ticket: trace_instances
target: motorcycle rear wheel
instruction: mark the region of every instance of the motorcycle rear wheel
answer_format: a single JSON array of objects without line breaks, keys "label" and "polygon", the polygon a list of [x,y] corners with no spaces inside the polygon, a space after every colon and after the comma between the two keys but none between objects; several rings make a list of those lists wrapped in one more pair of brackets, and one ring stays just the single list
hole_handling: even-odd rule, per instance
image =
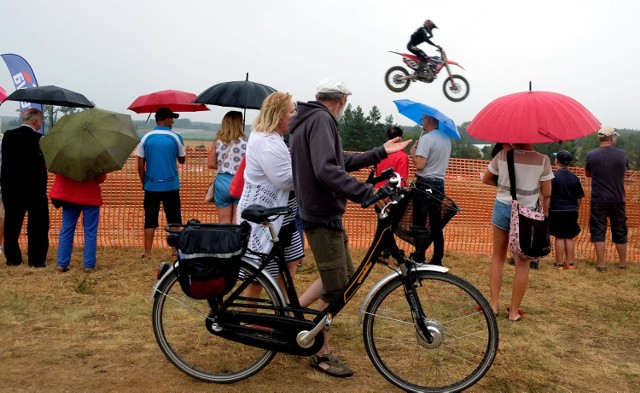
[{"label": "motorcycle rear wheel", "polygon": [[446,79],[443,85],[443,91],[447,99],[453,102],[460,102],[464,100],[468,95],[470,90],[469,84],[463,76],[455,74],[456,75],[452,75]]},{"label": "motorcycle rear wheel", "polygon": [[409,74],[403,67],[399,66],[394,66],[387,71],[385,75],[385,83],[389,90],[398,93],[402,92],[408,89],[410,84],[410,80],[397,80],[397,78],[409,76]]}]

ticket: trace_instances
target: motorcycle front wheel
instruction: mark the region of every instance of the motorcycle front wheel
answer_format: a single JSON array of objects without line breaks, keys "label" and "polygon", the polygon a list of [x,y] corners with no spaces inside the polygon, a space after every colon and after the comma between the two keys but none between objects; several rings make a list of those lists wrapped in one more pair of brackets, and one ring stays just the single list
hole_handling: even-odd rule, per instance
[{"label": "motorcycle front wheel", "polygon": [[394,66],[387,71],[385,75],[385,83],[388,88],[392,91],[398,93],[402,92],[408,89],[411,80],[399,80],[399,78],[409,76],[409,74],[403,67],[399,66]]},{"label": "motorcycle front wheel", "polygon": [[469,84],[463,76],[459,75],[452,75],[446,79],[443,85],[443,90],[445,95],[448,100],[455,102],[459,102],[464,100],[468,96],[470,89]]}]

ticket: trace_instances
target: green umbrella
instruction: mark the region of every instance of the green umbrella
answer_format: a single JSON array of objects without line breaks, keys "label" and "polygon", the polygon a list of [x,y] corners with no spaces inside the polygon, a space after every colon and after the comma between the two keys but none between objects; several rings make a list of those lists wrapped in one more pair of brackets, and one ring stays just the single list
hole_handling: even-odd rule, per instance
[{"label": "green umbrella", "polygon": [[45,136],[41,138],[40,144],[49,172],[60,174],[78,181],[84,181],[95,177],[103,173],[107,173],[121,169],[139,141],[131,117],[127,115],[94,108],[63,116]]}]

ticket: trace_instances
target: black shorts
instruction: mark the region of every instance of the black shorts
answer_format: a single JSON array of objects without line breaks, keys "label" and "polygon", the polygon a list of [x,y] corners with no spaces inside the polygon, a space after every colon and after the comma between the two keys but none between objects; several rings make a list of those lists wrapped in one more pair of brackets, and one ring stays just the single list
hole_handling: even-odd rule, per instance
[{"label": "black shorts", "polygon": [[549,229],[551,235],[561,239],[573,239],[582,231],[578,223],[578,211],[549,211]]},{"label": "black shorts", "polygon": [[170,191],[144,191],[144,204],[145,220],[144,227],[145,229],[158,227],[158,218],[160,207],[160,203],[162,203],[166,219],[168,224],[182,224],[179,190],[174,190]]},{"label": "black shorts", "polygon": [[624,202],[620,203],[611,203],[591,202],[590,217],[591,242],[604,242],[606,236],[607,218],[609,218],[613,243],[618,244],[627,244],[627,221]]}]

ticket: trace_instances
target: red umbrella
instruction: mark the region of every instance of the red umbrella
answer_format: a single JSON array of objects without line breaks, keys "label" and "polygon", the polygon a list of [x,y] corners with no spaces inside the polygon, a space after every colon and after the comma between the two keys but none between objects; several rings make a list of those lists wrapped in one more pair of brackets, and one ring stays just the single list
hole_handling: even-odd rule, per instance
[{"label": "red umbrella", "polygon": [[0,85],[0,103],[2,103],[7,96],[6,92]]},{"label": "red umbrella", "polygon": [[507,95],[494,100],[479,112],[471,122],[467,129],[469,135],[482,140],[495,142],[514,143],[548,143],[564,141],[580,138],[596,132],[602,124],[585,107],[570,97],[557,93],[541,91],[529,91]]},{"label": "red umbrella", "polygon": [[159,108],[164,107],[168,108],[174,112],[188,112],[205,111],[209,110],[206,105],[193,102],[196,97],[196,94],[186,92],[177,90],[163,90],[138,97],[128,108],[137,113],[151,113],[156,112]]}]

